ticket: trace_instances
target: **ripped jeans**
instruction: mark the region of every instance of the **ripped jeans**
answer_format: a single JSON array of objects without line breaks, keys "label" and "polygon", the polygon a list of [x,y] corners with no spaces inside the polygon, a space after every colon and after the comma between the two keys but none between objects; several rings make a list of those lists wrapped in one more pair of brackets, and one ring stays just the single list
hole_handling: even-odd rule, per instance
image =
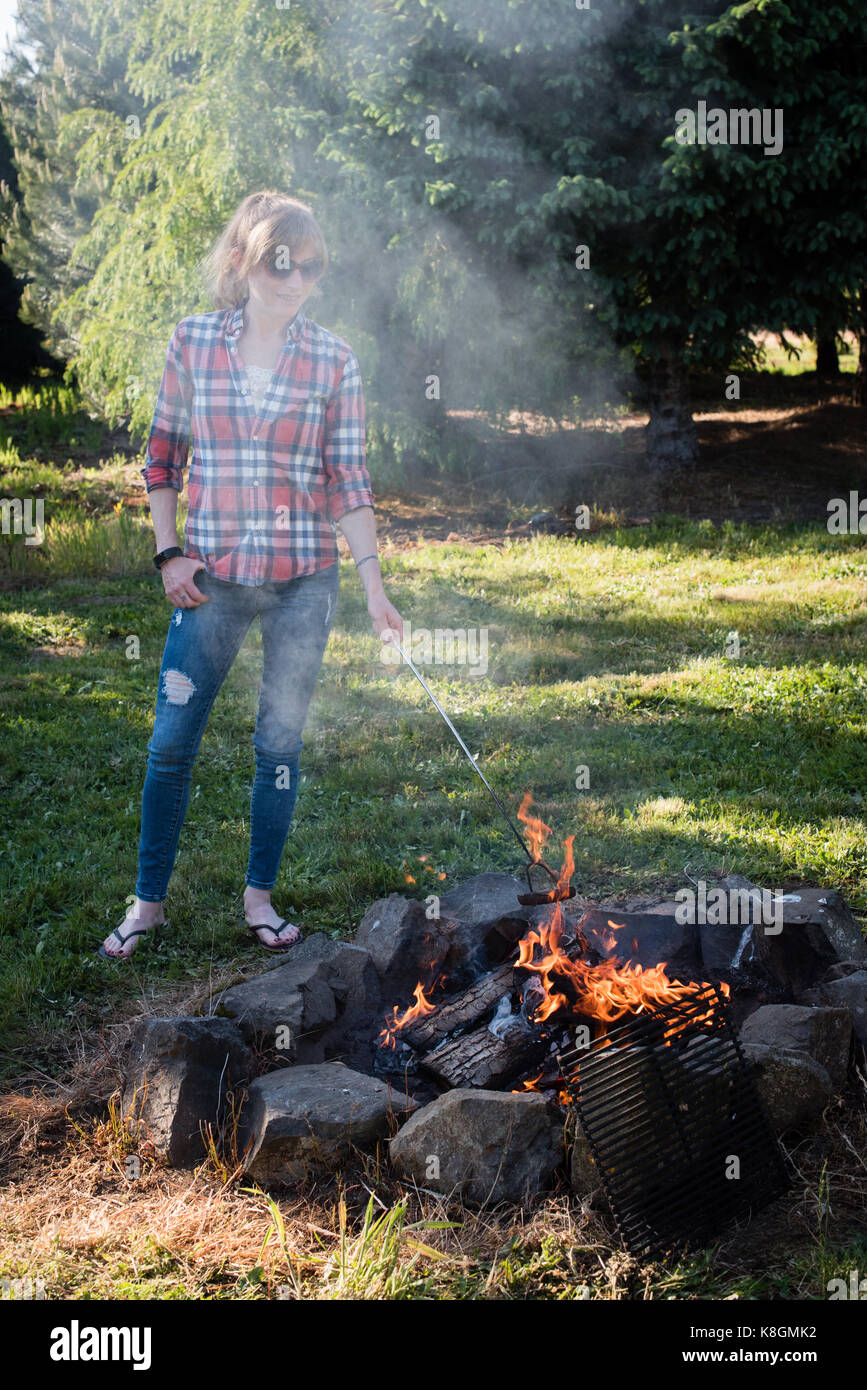
[{"label": "ripped jeans", "polygon": [[297,795],[299,757],[303,744],[302,733],[336,610],[339,584],[338,562],[323,569],[288,581],[270,581],[256,587],[219,580],[203,569],[195,574],[194,583],[210,600],[194,608],[174,609],[163,655],[142,803],[141,829],[136,896],[145,901],[160,902],[165,899],[190,795],[192,768],[213,702],[231,667],[254,617],[260,616],[263,651],[263,673],[253,742],[256,764],[251,801],[251,838],[246,884],[267,891],[274,886]]}]

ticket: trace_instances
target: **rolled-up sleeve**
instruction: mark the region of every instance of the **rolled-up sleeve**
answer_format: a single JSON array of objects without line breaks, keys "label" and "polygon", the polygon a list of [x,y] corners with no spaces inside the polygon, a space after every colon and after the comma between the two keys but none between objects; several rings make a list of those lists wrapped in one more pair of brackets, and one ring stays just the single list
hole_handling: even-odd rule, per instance
[{"label": "rolled-up sleeve", "polygon": [[331,397],[326,412],[324,463],[326,474],[327,508],[330,521],[335,522],[347,512],[362,506],[374,506],[374,497],[366,464],[365,416],[361,374],[356,357],[349,352],[338,387]]},{"label": "rolled-up sleeve", "polygon": [[190,431],[192,396],[191,378],[183,359],[182,322],[174,330],[168,346],[163,374],[145,454],[145,465],[140,471],[145,481],[147,492],[169,486],[181,492],[183,476],[182,471],[187,461]]}]

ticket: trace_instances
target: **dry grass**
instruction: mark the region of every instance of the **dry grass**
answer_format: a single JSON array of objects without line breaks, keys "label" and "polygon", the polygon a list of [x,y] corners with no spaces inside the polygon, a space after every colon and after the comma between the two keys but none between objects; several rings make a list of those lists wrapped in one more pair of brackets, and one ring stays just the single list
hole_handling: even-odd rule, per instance
[{"label": "dry grass", "polygon": [[[864,1080],[860,1075],[848,1103],[830,1106],[822,1133],[786,1147],[793,1180],[792,1190],[746,1227],[677,1266],[641,1265],[621,1252],[601,1200],[578,1200],[562,1184],[530,1211],[511,1206],[480,1212],[397,1179],[387,1165],[383,1146],[291,1189],[268,1194],[246,1180],[233,1156],[213,1155],[194,1172],[170,1169],[126,1132],[112,1086],[119,1078],[123,1043],[134,1021],[131,1017],[78,1060],[69,1080],[0,1099],[4,1140],[0,1162],[0,1272],[9,1277],[42,1280],[47,1298],[279,1298],[576,1299],[587,1289],[594,1300],[720,1297],[822,1299],[828,1278],[847,1272],[867,1249],[867,1119]],[[128,1176],[128,1156],[134,1149],[140,1160],[140,1176]]]}]

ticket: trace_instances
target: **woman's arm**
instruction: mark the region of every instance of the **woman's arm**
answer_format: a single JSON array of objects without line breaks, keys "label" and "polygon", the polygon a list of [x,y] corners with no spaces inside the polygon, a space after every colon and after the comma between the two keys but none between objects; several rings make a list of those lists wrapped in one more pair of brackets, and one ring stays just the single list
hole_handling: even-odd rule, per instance
[{"label": "woman's arm", "polygon": [[403,624],[400,615],[385,595],[377,551],[376,527],[373,507],[361,506],[344,513],[337,522],[348,543],[368,598],[368,609],[376,634],[380,636],[389,629],[396,630],[399,640],[403,641]]},{"label": "woman's arm", "polygon": [[170,486],[153,489],[148,496],[149,505],[154,528],[156,547],[157,552],[179,545],[177,530],[178,491]]}]

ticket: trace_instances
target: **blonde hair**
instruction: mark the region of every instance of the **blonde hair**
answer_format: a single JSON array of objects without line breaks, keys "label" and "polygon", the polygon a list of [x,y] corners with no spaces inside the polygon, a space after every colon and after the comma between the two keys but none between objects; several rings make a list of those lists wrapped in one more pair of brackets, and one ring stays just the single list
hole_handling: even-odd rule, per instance
[{"label": "blonde hair", "polygon": [[[277,190],[265,190],[248,195],[241,203],[208,254],[200,261],[200,267],[216,308],[235,308],[248,294],[248,274],[253,267],[268,257],[277,254],[279,248],[288,247],[291,256],[302,243],[311,242],[315,249],[315,256],[323,262],[323,273],[328,264],[328,254],[323,234],[310,206]],[[311,297],[322,294],[317,285],[313,286]],[[240,260],[236,263],[234,257],[235,250],[240,251]]]}]

